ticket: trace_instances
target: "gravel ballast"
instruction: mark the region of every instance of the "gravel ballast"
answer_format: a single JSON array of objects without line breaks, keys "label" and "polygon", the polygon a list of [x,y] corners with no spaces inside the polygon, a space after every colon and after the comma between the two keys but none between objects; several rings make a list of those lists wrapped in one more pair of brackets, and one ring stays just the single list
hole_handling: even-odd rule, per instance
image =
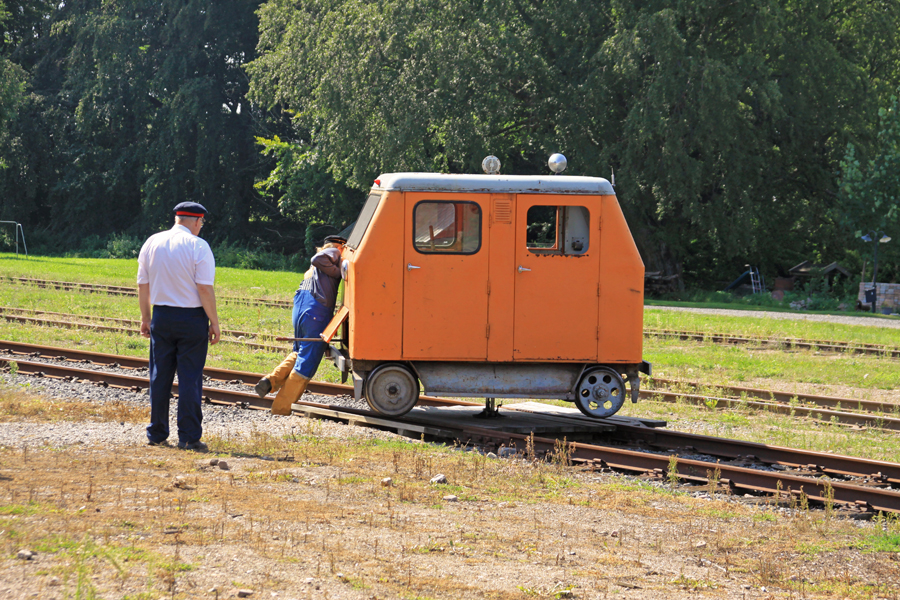
[{"label": "gravel ballast", "polygon": [[[0,423],[0,446],[67,446],[76,444],[93,445],[146,445],[146,423],[108,422],[16,422]],[[213,436],[229,439],[245,438],[254,433],[264,433],[275,436],[286,435],[301,428],[306,418],[294,415],[289,417],[274,415],[264,410],[209,404],[203,404],[204,439]],[[108,404],[120,404],[149,408],[149,397],[146,389],[139,392],[126,389],[45,377],[36,377],[3,373],[0,378],[3,383],[21,388],[27,392],[58,401],[85,401]],[[366,428],[350,427],[342,423],[324,420],[317,423],[316,428],[325,435],[388,438],[397,438],[395,434]],[[300,400],[342,407],[367,408],[366,403],[357,401],[349,396],[326,396],[307,393]],[[79,364],[78,368],[140,376],[147,371],[96,365]],[[247,392],[252,392],[252,386],[205,379],[204,386]],[[176,419],[177,399],[172,399],[170,409],[170,443],[174,445],[178,441]],[[21,360],[59,364],[66,362],[28,357]]]}]

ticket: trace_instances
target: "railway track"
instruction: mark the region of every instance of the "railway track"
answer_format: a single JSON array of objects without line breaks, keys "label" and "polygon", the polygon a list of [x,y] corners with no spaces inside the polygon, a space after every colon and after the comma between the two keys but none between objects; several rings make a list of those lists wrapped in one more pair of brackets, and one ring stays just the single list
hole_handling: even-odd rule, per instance
[{"label": "railway track", "polygon": [[[884,462],[648,428],[636,422],[613,418],[615,432],[599,434],[606,445],[584,442],[561,443],[559,439],[503,431],[477,423],[460,425],[458,421],[444,422],[426,409],[416,409],[399,419],[383,417],[369,411],[317,403],[299,402],[293,407],[296,413],[396,431],[409,435],[523,450],[527,448],[539,454],[558,453],[562,444],[571,462],[591,470],[611,470],[634,475],[674,479],[701,485],[715,485],[737,494],[764,494],[783,501],[829,503],[858,512],[873,514],[879,511],[900,512],[900,464]],[[86,364],[146,369],[146,359],[5,342],[0,342],[0,349],[14,353],[0,356],[0,360],[15,360],[19,373],[42,377],[56,377],[83,382],[94,382],[135,390],[147,388],[146,376],[114,374],[92,369],[32,361],[27,358],[50,358]],[[209,385],[204,386],[204,399],[209,403],[239,405],[246,408],[267,409],[271,403],[248,390],[259,379],[258,374],[220,369],[205,369]],[[503,407],[509,411],[539,413],[562,424],[595,422],[570,409],[530,403]],[[478,403],[423,397],[419,405],[426,407],[482,408]],[[351,395],[351,387],[312,381],[309,391],[324,395]],[[215,387],[215,382],[246,383],[248,391],[234,391]]]},{"label": "railway track", "polygon": [[644,337],[669,338],[675,338],[683,340],[730,345],[753,345],[766,347],[804,349],[826,352],[851,353],[874,355],[890,358],[900,358],[900,348],[893,346],[873,344],[862,344],[838,341],[812,340],[797,338],[771,338],[752,336],[735,336],[726,334],[659,329],[644,328]]},{"label": "railway track", "polygon": [[[132,287],[47,280],[23,277],[0,276],[0,279],[14,284],[29,285],[37,287],[89,293],[103,293],[108,295],[137,296],[137,287]],[[245,298],[230,296],[217,296],[217,301],[225,303],[282,308],[292,308],[292,301]]]},{"label": "railway track", "polygon": [[[826,352],[834,352],[868,354],[900,359],[900,347],[875,344],[863,344],[839,341],[813,340],[798,338],[769,338],[758,336],[739,336],[717,333],[644,328],[644,337],[675,338],[684,340],[734,345],[743,344],[781,348],[811,349]],[[0,276],[2,280],[17,284],[71,291],[116,295],[137,296],[137,288],[133,287],[47,280],[23,277]],[[245,298],[229,296],[217,296],[218,300],[228,303],[265,306],[280,308],[292,308],[292,301]],[[240,335],[255,335],[242,331]]]},{"label": "railway track", "polygon": [[[135,320],[71,314],[20,308],[0,307],[0,319],[10,322],[15,322],[40,326],[50,326],[69,329],[86,329],[131,335],[140,335],[140,322]],[[241,338],[270,339],[274,340],[275,336],[271,334],[246,332],[235,330],[222,330],[222,343],[236,344],[257,350],[262,350],[279,353],[285,352],[289,346],[247,341]],[[117,324],[113,326],[91,322],[87,323],[74,320],[60,320],[62,319],[79,319],[91,321],[110,322]]]},{"label": "railway track", "polygon": [[[683,402],[711,408],[745,408],[839,423],[860,427],[875,427],[881,429],[900,430],[900,405],[887,403],[803,394],[799,394],[751,388],[727,386],[712,386],[723,392],[724,396],[715,396],[676,392],[663,388],[641,390],[641,399],[674,403]],[[106,317],[96,317],[21,308],[0,307],[0,319],[28,324],[121,333],[127,335],[139,335],[139,321]],[[272,335],[234,330],[223,330],[222,342],[275,353],[285,352],[287,346],[248,341],[239,338],[269,339]],[[696,389],[711,387],[694,382],[683,382],[655,377],[652,381],[654,386],[687,386]],[[116,326],[57,319],[83,319],[115,322]],[[869,417],[867,412],[894,416]],[[752,401],[747,398],[758,398],[762,401]],[[861,412],[847,412],[853,409]]]},{"label": "railway track", "polygon": [[739,386],[711,385],[692,381],[676,380],[659,377],[653,377],[651,381],[653,386],[664,386],[664,388],[686,388],[694,390],[702,389],[715,391],[726,397],[741,399],[748,398],[754,398],[777,403],[809,405],[825,408],[856,410],[862,412],[893,414],[900,416],[900,404],[856,399],[763,389]]},{"label": "railway track", "polygon": [[[705,406],[710,409],[727,409],[732,408],[771,412],[784,415],[837,423],[863,428],[871,428],[891,430],[900,430],[900,418],[898,418],[898,405],[886,403],[868,403],[881,405],[882,409],[878,413],[890,412],[893,416],[868,412],[848,412],[840,409],[842,405],[851,408],[860,401],[823,397],[823,405],[805,406],[797,402],[755,401],[744,398],[733,398],[677,392],[661,389],[641,389],[640,394],[641,399],[674,403],[681,403]],[[833,405],[835,410],[821,407]]]}]

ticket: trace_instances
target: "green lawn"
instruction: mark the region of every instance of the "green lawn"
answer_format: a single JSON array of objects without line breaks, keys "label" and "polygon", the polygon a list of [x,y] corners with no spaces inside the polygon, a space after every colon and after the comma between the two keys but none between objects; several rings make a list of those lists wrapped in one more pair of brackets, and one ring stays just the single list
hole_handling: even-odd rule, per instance
[{"label": "green lawn", "polygon": [[[0,275],[109,285],[136,286],[137,259],[95,259],[44,257],[32,257],[26,258],[22,255],[17,259],[15,253],[0,253]],[[292,272],[247,270],[228,268],[216,268],[216,291],[230,295],[242,295],[254,298],[279,299],[290,299],[302,279],[302,274]]]}]

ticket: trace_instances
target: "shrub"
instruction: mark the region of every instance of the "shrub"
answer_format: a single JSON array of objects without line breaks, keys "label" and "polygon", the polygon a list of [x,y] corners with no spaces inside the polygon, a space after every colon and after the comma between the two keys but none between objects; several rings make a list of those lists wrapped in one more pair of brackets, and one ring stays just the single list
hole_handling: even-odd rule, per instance
[{"label": "shrub", "polygon": [[309,266],[309,258],[299,254],[287,255],[261,250],[255,250],[233,243],[226,242],[213,248],[213,252],[217,266],[246,269],[256,269],[304,272]]},{"label": "shrub", "polygon": [[136,258],[138,255],[143,244],[143,240],[137,237],[124,234],[114,234],[108,241],[106,246],[109,258]]}]

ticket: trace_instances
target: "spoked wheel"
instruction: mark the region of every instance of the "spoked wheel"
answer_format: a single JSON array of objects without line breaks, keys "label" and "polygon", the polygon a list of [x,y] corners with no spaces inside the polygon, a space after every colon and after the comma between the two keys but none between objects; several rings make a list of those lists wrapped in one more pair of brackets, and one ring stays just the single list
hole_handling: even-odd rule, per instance
[{"label": "spoked wheel", "polygon": [[621,376],[615,370],[605,367],[598,367],[585,372],[579,384],[575,403],[581,412],[589,417],[600,418],[611,417],[621,408],[625,400],[625,385]]},{"label": "spoked wheel", "polygon": [[369,376],[366,383],[366,395],[367,401],[372,410],[381,414],[391,416],[399,416],[407,413],[415,406],[419,397],[419,386],[417,378],[404,366],[397,364],[385,364],[376,368]]}]

